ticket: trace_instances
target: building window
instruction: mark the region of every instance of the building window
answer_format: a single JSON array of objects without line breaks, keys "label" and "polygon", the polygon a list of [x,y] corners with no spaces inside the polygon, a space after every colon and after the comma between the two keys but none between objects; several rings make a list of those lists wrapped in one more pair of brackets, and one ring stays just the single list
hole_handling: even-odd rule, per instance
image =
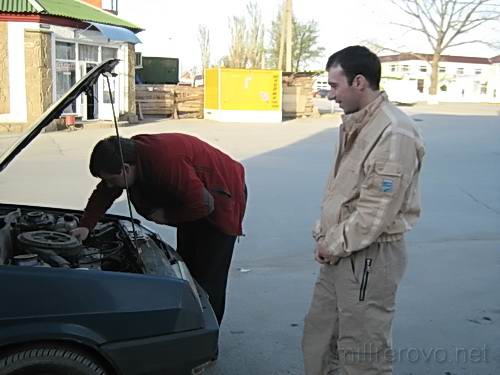
[{"label": "building window", "polygon": [[418,81],[417,79],[417,90],[421,93],[425,92],[424,91],[424,81],[423,79],[419,79]]},{"label": "building window", "polygon": [[487,83],[482,83],[480,87],[480,94],[482,95],[486,95],[487,93]]},{"label": "building window", "polygon": [[118,14],[118,0],[103,0],[102,3],[102,9],[104,9],[110,11],[115,14]]},{"label": "building window", "polygon": [[443,66],[439,66],[439,72],[441,73],[445,73],[446,72],[446,68]]},{"label": "building window", "polygon": [[98,56],[98,49],[100,49],[96,46],[90,45],[80,44],[78,45],[79,57],[79,61],[97,62],[99,61]]},{"label": "building window", "polygon": [[397,65],[393,64],[394,65],[390,65],[390,71],[392,72],[396,72],[397,70]]},{"label": "building window", "polygon": [[56,42],[56,59],[71,60],[75,60],[76,56],[75,49],[75,44],[73,43],[61,42]]},{"label": "building window", "polygon": [[409,70],[409,65],[402,65],[402,71],[404,72],[408,72]]},{"label": "building window", "polygon": [[482,72],[482,70],[480,69],[475,69],[475,73],[476,75],[480,75]]},{"label": "building window", "polygon": [[[56,99],[60,98],[76,83],[76,49],[74,43],[60,42],[56,42]],[[74,102],[63,111],[65,112],[76,112],[76,102]]]},{"label": "building window", "polygon": [[420,71],[421,72],[427,72],[427,66],[423,65],[421,65],[419,69]]},{"label": "building window", "polygon": [[[104,93],[103,102],[108,104],[111,103],[111,95],[113,98],[113,102],[116,102],[116,93],[115,82],[114,80],[110,80],[111,92],[110,94],[109,88],[107,82],[104,85]],[[102,47],[102,61],[107,61],[105,60],[113,59],[117,57],[117,48]]]},{"label": "building window", "polygon": [[106,61],[110,59],[116,59],[117,55],[117,50],[116,48],[102,47],[102,61]]},{"label": "building window", "polygon": [[458,69],[457,67],[456,73],[459,75],[463,75],[464,73],[464,69],[463,67],[459,67]]}]

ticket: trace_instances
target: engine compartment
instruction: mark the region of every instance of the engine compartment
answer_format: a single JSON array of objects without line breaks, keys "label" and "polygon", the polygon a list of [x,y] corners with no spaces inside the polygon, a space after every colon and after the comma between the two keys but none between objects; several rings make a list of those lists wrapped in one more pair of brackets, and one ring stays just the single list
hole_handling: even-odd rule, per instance
[{"label": "engine compartment", "polygon": [[[28,209],[18,208],[7,212],[0,210],[0,264],[36,267],[51,267],[137,273],[172,275],[173,259],[169,259],[168,252],[162,249],[142,232],[140,226],[136,231],[137,235],[134,237],[130,226],[122,220],[101,220],[83,243],[70,234],[71,230],[78,227],[80,218],[78,214],[48,210]],[[156,250],[154,255],[155,261],[159,269],[145,268],[145,263],[148,259],[148,254],[143,254],[142,247]]]}]

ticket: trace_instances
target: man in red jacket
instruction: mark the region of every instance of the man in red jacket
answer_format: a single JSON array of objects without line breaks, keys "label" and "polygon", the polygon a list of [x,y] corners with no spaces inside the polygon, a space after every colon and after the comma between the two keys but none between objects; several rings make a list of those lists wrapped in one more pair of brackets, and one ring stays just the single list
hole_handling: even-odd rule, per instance
[{"label": "man in red jacket", "polygon": [[[84,240],[100,218],[128,186],[132,203],[139,214],[154,222],[177,227],[177,250],[186,263],[193,276],[208,294],[220,325],[224,313],[227,278],[236,237],[242,234],[242,222],[246,205],[246,186],[243,166],[219,150],[193,136],[175,133],[149,135],[136,135],[130,139],[113,136],[102,140],[94,147],[90,161],[90,172],[101,180],[89,199],[79,227],[72,231],[75,236]],[[118,139],[123,153],[123,168],[119,148]]]}]

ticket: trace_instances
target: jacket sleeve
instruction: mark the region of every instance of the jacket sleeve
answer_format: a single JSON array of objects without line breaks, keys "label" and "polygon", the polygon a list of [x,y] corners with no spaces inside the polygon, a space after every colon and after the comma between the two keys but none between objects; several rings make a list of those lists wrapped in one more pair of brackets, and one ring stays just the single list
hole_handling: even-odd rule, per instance
[{"label": "jacket sleeve", "polygon": [[96,187],[89,198],[83,215],[80,221],[80,226],[88,228],[91,231],[98,221],[111,206],[116,199],[123,193],[123,189],[119,188],[110,188],[106,186],[104,182],[101,181]]},{"label": "jacket sleeve", "polygon": [[207,216],[214,210],[214,199],[202,182],[191,163],[183,156],[179,156],[165,169],[159,173],[159,185],[165,187],[169,193],[173,194],[175,201],[180,203],[177,205],[170,205],[163,207],[165,218],[168,224],[175,225],[186,222],[194,221]]},{"label": "jacket sleeve", "polygon": [[373,243],[395,220],[404,202],[407,190],[416,171],[420,168],[414,140],[402,134],[389,131],[385,133],[364,164],[365,176],[361,186],[359,199],[353,203],[348,203],[341,207],[343,220],[337,225],[332,227],[325,235],[323,240],[331,254],[335,256],[347,256],[351,253],[362,249]]}]

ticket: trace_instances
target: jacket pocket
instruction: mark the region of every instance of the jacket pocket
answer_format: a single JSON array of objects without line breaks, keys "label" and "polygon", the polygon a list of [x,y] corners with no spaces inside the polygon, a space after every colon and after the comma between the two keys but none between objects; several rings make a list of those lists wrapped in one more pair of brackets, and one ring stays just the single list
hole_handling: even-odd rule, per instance
[{"label": "jacket pocket", "polygon": [[371,175],[362,187],[371,191],[375,194],[381,196],[391,196],[396,194],[400,190],[401,178],[401,168],[398,163],[390,162],[377,162],[374,166]]},{"label": "jacket pocket", "polygon": [[368,287],[368,281],[370,273],[373,260],[372,258],[366,258],[365,260],[363,274],[360,286],[359,293],[359,301],[363,301],[365,300],[367,285]]}]

